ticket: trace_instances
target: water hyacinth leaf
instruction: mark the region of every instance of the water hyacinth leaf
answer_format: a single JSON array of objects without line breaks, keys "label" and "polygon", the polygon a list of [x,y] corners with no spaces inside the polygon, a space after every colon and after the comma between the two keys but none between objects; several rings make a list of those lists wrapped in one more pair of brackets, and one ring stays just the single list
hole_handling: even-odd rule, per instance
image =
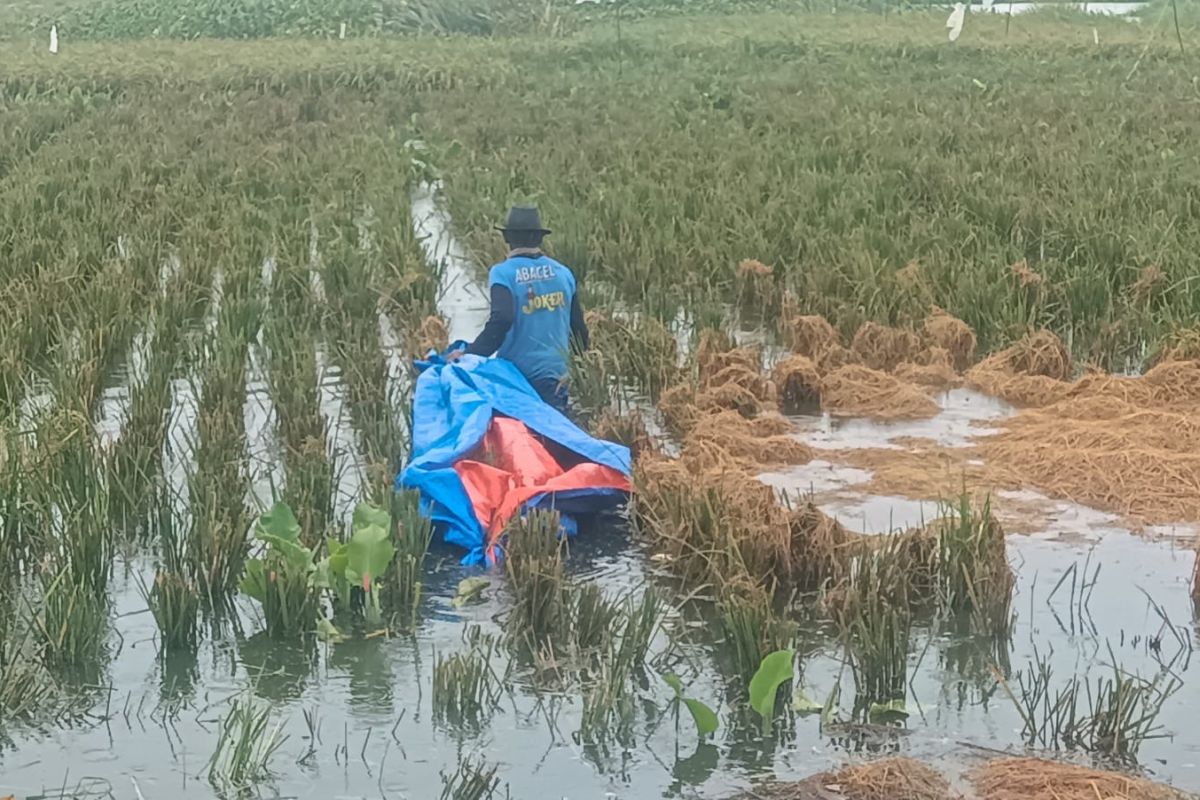
[{"label": "water hyacinth leaf", "polygon": [[483,592],[491,583],[489,579],[482,577],[469,577],[462,580],[458,586],[455,596],[451,602],[452,607],[459,608],[470,602],[482,599]]},{"label": "water hyacinth leaf", "polygon": [[676,699],[682,699],[683,695],[683,687],[682,680],[675,673],[667,673],[662,676],[664,682],[673,689]]},{"label": "water hyacinth leaf", "polygon": [[328,538],[327,543],[329,569],[333,576],[344,577],[348,561],[347,544],[332,538]]},{"label": "water hyacinth leaf", "polygon": [[377,578],[382,575],[394,557],[395,549],[385,528],[377,526],[370,526],[356,529],[346,548],[347,563],[346,568],[346,578],[352,584],[362,584],[364,591],[369,591]]},{"label": "water hyacinth leaf", "polygon": [[379,527],[386,531],[390,528],[391,521],[390,514],[387,510],[377,507],[365,502],[360,502],[355,508],[353,515],[352,529],[355,531],[374,526]]},{"label": "water hyacinth leaf", "polygon": [[256,533],[258,537],[263,540],[273,539],[288,542],[298,542],[302,528],[287,502],[279,501],[268,511],[259,517]]},{"label": "water hyacinth leaf", "polygon": [[244,574],[239,584],[240,591],[261,604],[266,602],[266,576],[263,562],[257,558],[245,561]]},{"label": "water hyacinth leaf", "polygon": [[872,703],[868,711],[870,719],[874,722],[879,721],[883,722],[907,719],[908,715],[905,704],[904,699],[894,699],[885,703]]},{"label": "water hyacinth leaf", "polygon": [[706,737],[712,735],[719,728],[719,720],[714,710],[701,701],[691,698],[682,698],[683,702],[691,713],[700,737]]},{"label": "water hyacinth leaf", "polygon": [[764,719],[764,724],[768,724],[773,714],[778,687],[793,677],[794,650],[789,649],[772,652],[764,657],[757,671],[750,682],[749,688],[750,706]]},{"label": "water hyacinth leaf", "polygon": [[345,641],[345,637],[329,618],[322,617],[318,622],[316,632],[319,640],[335,644]]},{"label": "water hyacinth leaf", "polygon": [[802,715],[815,714],[821,713],[824,709],[824,705],[813,700],[803,688],[797,688],[793,695],[793,701],[792,706],[794,711]]}]

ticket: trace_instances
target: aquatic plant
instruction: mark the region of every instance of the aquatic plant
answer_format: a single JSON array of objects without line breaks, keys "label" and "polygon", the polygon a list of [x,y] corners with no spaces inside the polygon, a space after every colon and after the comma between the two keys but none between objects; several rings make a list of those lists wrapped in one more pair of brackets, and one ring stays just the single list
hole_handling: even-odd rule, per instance
[{"label": "aquatic plant", "polygon": [[557,632],[564,609],[564,583],[563,552],[565,545],[560,537],[561,521],[558,511],[529,510],[511,522],[504,536],[504,562],[514,603],[507,625],[513,636],[534,643]]},{"label": "aquatic plant", "polygon": [[328,556],[317,565],[312,581],[315,586],[331,590],[339,606],[344,610],[350,610],[352,596],[360,596],[366,621],[373,626],[383,622],[382,585],[396,552],[390,532],[391,518],[388,510],[378,508],[361,502],[354,510],[351,535],[344,543],[331,538],[327,542]]},{"label": "aquatic plant", "polygon": [[33,622],[38,650],[47,665],[54,668],[83,666],[93,663],[103,652],[107,635],[109,607],[107,597],[85,582],[80,582],[77,575],[68,567],[56,572],[44,572],[39,576],[42,590],[40,610],[36,615]]},{"label": "aquatic plant", "polygon": [[765,656],[752,677],[748,689],[750,707],[761,717],[764,731],[769,731],[775,712],[777,692],[782,685],[792,680],[795,650],[788,649],[772,652]]},{"label": "aquatic plant", "polygon": [[795,634],[794,625],[776,615],[767,598],[758,593],[749,592],[744,595],[732,594],[721,603],[721,627],[725,636],[725,644],[733,660],[734,672],[748,685],[759,668],[764,658],[771,653],[788,649]]},{"label": "aquatic plant", "polygon": [[494,797],[499,782],[497,765],[489,765],[481,761],[475,762],[469,759],[463,759],[453,773],[441,772],[443,788],[439,796],[439,800],[483,800]]},{"label": "aquatic plant", "polygon": [[300,526],[287,504],[280,502],[260,517],[255,527],[255,537],[263,546],[262,556],[245,561],[245,573],[239,585],[242,592],[257,601],[261,606],[267,631],[271,636],[290,637],[315,631],[320,612],[320,591],[314,580],[317,568],[314,562],[314,553],[300,542]]},{"label": "aquatic plant", "polygon": [[607,597],[602,587],[592,581],[581,585],[573,586],[567,591],[569,630],[570,639],[577,650],[586,652],[596,650],[602,647],[617,635],[619,624],[623,618],[621,606]]},{"label": "aquatic plant", "polygon": [[670,686],[674,694],[672,701],[672,708],[677,732],[679,725],[679,705],[686,707],[693,720],[699,737],[703,738],[713,735],[719,726],[719,720],[715,712],[708,706],[701,701],[685,695],[685,690],[681,679],[673,673],[667,673],[662,676],[664,681]]},{"label": "aquatic plant", "polygon": [[1156,720],[1164,705],[1180,686],[1179,678],[1165,671],[1148,680],[1126,672],[1114,658],[1111,648],[1109,674],[1096,677],[1094,682],[1074,674],[1061,683],[1056,682],[1049,660],[1036,653],[1028,667],[1017,675],[1017,690],[1015,694],[1009,682],[999,679],[1023,720],[1023,736],[1029,744],[1052,749],[1078,749],[1111,756],[1134,758],[1143,743],[1162,735]]},{"label": "aquatic plant", "polygon": [[249,695],[233,698],[229,710],[221,723],[216,747],[207,765],[209,781],[216,787],[229,791],[243,791],[271,777],[270,762],[287,737],[282,735],[282,720],[272,725],[271,707]]},{"label": "aquatic plant", "polygon": [[197,636],[197,623],[200,606],[200,594],[189,577],[180,573],[161,570],[155,576],[149,589],[143,586],[142,590],[160,632],[164,652],[194,647]]},{"label": "aquatic plant", "polygon": [[922,531],[902,534],[890,534],[869,545],[852,563],[848,578],[826,599],[847,650],[856,685],[854,712],[865,720],[871,708],[903,700],[907,684],[908,652],[912,629],[914,609],[928,600],[928,575],[920,576],[920,567],[929,563],[930,542]]},{"label": "aquatic plant", "polygon": [[1012,624],[1011,599],[1015,581],[1008,561],[1003,531],[991,512],[990,500],[985,500],[980,508],[974,508],[970,497],[964,492],[957,507],[935,524],[937,536],[937,566],[939,603],[949,612],[968,614],[979,623],[982,631],[1002,636]]},{"label": "aquatic plant", "polygon": [[432,705],[435,719],[451,726],[478,725],[489,716],[501,694],[500,680],[491,663],[498,653],[498,643],[495,637],[482,633],[477,626],[470,626],[464,634],[465,650],[447,657],[437,656],[434,664]]},{"label": "aquatic plant", "polygon": [[424,561],[432,539],[432,522],[419,509],[420,498],[418,492],[409,490],[391,493],[391,528],[395,533],[396,555],[389,573],[389,594],[391,598],[389,605],[401,623],[410,627],[415,626],[421,596]]}]

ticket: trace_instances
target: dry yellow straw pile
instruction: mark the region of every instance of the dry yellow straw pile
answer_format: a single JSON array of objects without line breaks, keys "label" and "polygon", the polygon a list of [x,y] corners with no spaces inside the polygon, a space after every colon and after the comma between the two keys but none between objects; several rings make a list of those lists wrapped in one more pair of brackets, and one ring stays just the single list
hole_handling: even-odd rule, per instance
[{"label": "dry yellow straw pile", "polygon": [[931,768],[914,760],[905,758],[891,758],[849,767],[836,772],[819,774],[798,783],[775,784],[755,789],[753,793],[739,795],[737,800],[760,798],[764,800],[949,800],[954,797],[946,780]]},{"label": "dry yellow straw pile", "polygon": [[637,512],[646,529],[653,535],[657,546],[684,576],[721,586],[752,586],[770,590],[781,583],[809,589],[836,575],[847,554],[846,549],[855,539],[840,526],[809,503],[791,510],[778,503],[773,489],[762,483],[736,459],[722,461],[722,452],[688,447],[678,460],[654,456],[639,458],[635,472]]},{"label": "dry yellow straw pile", "polygon": [[771,377],[779,402],[785,411],[800,410],[818,406],[820,401],[821,374],[816,365],[808,356],[794,355],[778,363],[772,370]]},{"label": "dry yellow straw pile", "polygon": [[591,433],[601,440],[620,443],[630,448],[632,456],[636,458],[643,453],[658,451],[657,445],[649,433],[641,413],[636,409],[620,414],[609,409],[605,409],[591,424]]},{"label": "dry yellow straw pile", "polygon": [[923,326],[925,335],[932,345],[943,349],[950,353],[954,369],[961,372],[967,369],[974,363],[977,343],[974,331],[962,320],[949,314],[940,308],[934,307]]},{"label": "dry yellow straw pile", "polygon": [[1023,481],[1050,494],[1123,515],[1132,523],[1168,523],[1200,519],[1200,362],[1162,364],[1140,379],[1087,376],[1067,389],[1065,398],[1040,409],[1029,410],[1005,422],[1002,433],[981,439],[976,449],[999,480],[1009,484]]},{"label": "dry yellow straw pile", "polygon": [[684,454],[706,464],[727,464],[731,461],[760,466],[773,466],[803,464],[813,459],[813,450],[798,439],[787,434],[792,428],[787,420],[777,415],[762,416],[748,420],[732,410],[700,415],[684,439]]},{"label": "dry yellow straw pile", "polygon": [[990,356],[968,371],[966,376],[968,385],[977,390],[1021,406],[1043,406],[1061,398],[1067,390],[1066,382],[1071,374],[1071,361],[1069,353],[1060,339],[1051,332],[1043,330],[1031,333],[1010,347]]},{"label": "dry yellow straw pile", "polygon": [[908,419],[932,417],[938,413],[939,407],[930,396],[915,386],[887,373],[861,366],[850,365],[836,369],[824,377],[821,383],[822,404],[826,409],[844,414],[866,416],[888,420]]},{"label": "dry yellow straw pile", "polygon": [[872,369],[884,371],[891,371],[921,349],[922,345],[920,339],[914,332],[882,325],[868,321],[861,326],[854,337],[851,348],[860,358],[863,364]]},{"label": "dry yellow straw pile", "polygon": [[790,315],[784,329],[784,340],[794,353],[818,360],[821,355],[832,348],[844,348],[844,343],[840,335],[824,317],[817,315]]},{"label": "dry yellow straw pile", "polygon": [[960,380],[954,365],[954,360],[951,352],[937,344],[923,349],[896,367],[892,374],[900,380],[932,388],[944,388],[956,385]]},{"label": "dry yellow straw pile", "polygon": [[1154,356],[1154,364],[1173,361],[1196,360],[1200,359],[1200,326],[1175,331],[1158,349]]},{"label": "dry yellow straw pile", "polygon": [[416,354],[423,356],[431,350],[442,351],[449,345],[449,337],[447,325],[440,317],[431,315],[425,318],[422,322],[417,333]]},{"label": "dry yellow straw pile", "polygon": [[1169,787],[1138,778],[1066,764],[1031,758],[994,759],[977,770],[973,776],[974,786],[981,800],[1186,800],[1187,795]]}]

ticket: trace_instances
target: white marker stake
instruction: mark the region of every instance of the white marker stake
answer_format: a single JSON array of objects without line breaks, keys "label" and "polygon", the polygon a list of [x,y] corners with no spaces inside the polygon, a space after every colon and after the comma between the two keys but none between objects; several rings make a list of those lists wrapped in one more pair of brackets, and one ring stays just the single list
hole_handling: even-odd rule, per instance
[{"label": "white marker stake", "polygon": [[59,46],[57,26],[53,25],[50,32],[49,50],[51,54],[57,54],[59,50]]},{"label": "white marker stake", "polygon": [[339,39],[344,40],[346,36],[346,23],[343,21],[340,26]]},{"label": "white marker stake", "polygon": [[959,38],[964,24],[965,18],[966,7],[963,3],[959,2],[954,4],[953,9],[946,22],[946,26],[949,30],[949,41],[954,42]]}]

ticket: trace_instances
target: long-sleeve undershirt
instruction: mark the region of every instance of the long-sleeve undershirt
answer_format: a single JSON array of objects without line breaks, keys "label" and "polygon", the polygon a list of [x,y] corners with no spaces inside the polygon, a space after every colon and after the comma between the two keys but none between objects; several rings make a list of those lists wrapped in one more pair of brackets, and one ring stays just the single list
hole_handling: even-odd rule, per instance
[{"label": "long-sleeve undershirt", "polygon": [[[499,349],[513,323],[515,303],[510,291],[502,285],[494,284],[490,290],[490,310],[489,317],[482,331],[466,350],[469,355],[491,356]],[[576,292],[572,299],[570,314],[570,327],[572,344],[581,351],[589,347],[589,335],[578,294]]]}]

